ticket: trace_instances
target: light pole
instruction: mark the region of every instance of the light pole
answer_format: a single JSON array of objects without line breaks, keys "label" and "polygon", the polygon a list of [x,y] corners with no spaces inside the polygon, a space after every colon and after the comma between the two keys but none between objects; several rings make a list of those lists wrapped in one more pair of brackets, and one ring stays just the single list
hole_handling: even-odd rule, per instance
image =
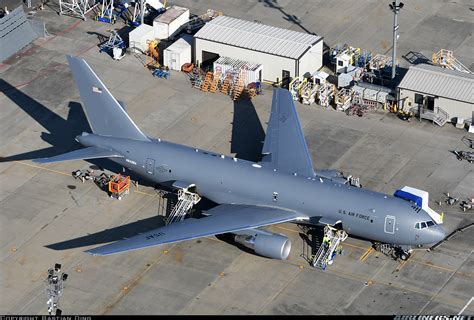
[{"label": "light pole", "polygon": [[396,75],[396,49],[399,25],[398,24],[398,14],[401,8],[403,8],[404,4],[398,1],[400,0],[396,0],[389,4],[390,9],[394,12],[393,36],[393,40],[392,61],[392,70],[391,79],[394,79]]}]

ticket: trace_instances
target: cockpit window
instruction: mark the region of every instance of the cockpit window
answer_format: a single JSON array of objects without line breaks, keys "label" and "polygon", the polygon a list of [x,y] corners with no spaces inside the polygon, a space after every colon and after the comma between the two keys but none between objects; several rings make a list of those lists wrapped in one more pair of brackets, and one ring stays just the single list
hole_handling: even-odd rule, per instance
[{"label": "cockpit window", "polygon": [[436,224],[431,220],[430,221],[422,222],[418,222],[415,224],[415,228],[418,229],[422,229],[433,226],[434,225]]}]

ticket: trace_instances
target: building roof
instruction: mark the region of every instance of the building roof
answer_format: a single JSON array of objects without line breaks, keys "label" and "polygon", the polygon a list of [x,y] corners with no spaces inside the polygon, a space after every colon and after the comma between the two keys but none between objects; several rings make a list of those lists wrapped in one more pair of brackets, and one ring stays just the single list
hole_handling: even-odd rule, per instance
[{"label": "building roof", "polygon": [[275,55],[296,59],[300,58],[310,47],[320,41],[323,38],[316,35],[293,31],[235,18],[224,16],[219,16],[209,22],[195,34],[195,38],[207,40]]},{"label": "building roof", "polygon": [[176,6],[175,5],[165,11],[164,13],[157,17],[154,21],[161,23],[168,24],[175,20],[182,15],[187,13],[189,19],[189,9],[187,8]]},{"label": "building roof", "polygon": [[411,66],[399,85],[399,88],[451,99],[470,103],[474,103],[474,74],[470,74],[442,68],[437,66],[425,64],[421,64],[419,65]]}]

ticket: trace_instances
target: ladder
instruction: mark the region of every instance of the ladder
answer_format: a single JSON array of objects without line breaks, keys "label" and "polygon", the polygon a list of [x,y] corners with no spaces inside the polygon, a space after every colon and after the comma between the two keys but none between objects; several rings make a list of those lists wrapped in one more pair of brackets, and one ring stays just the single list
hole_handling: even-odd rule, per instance
[{"label": "ladder", "polygon": [[177,222],[182,221],[187,213],[188,213],[193,206],[199,202],[201,198],[198,194],[191,192],[186,189],[178,189],[178,201],[174,207],[170,215],[166,221],[166,225]]},{"label": "ladder", "polygon": [[348,237],[347,233],[343,230],[338,230],[327,225],[324,229],[324,235],[330,239],[330,245],[328,246],[324,243],[320,246],[313,260],[312,266],[323,270],[328,266],[329,262],[333,260],[333,256],[337,248],[339,247],[340,243],[344,241]]}]

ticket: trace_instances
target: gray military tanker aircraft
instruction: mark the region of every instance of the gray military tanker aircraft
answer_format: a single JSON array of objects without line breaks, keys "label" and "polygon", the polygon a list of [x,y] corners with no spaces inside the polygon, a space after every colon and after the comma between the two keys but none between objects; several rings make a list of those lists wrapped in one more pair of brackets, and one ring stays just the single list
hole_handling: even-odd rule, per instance
[{"label": "gray military tanker aircraft", "polygon": [[86,251],[95,255],[107,255],[203,237],[227,233],[235,235],[235,240],[263,256],[278,259],[287,259],[292,245],[285,235],[269,232],[261,227],[287,222],[314,225],[328,225],[345,230],[349,234],[396,247],[406,260],[412,247],[436,242],[445,238],[441,217],[429,207],[427,192],[412,188],[406,187],[392,196],[352,186],[334,170],[314,170],[291,94],[286,89],[274,89],[271,114],[263,147],[261,161],[256,163],[199,149],[147,137],[130,118],[122,104],[117,101],[85,61],[80,58],[68,56],[69,65],[75,79],[92,133],[83,133],[75,138],[85,148],[52,157],[34,160],[40,164],[83,159],[107,158],[155,183],[184,187],[192,187],[195,192],[215,202],[217,206],[209,210],[203,218],[190,218],[138,235]]}]

